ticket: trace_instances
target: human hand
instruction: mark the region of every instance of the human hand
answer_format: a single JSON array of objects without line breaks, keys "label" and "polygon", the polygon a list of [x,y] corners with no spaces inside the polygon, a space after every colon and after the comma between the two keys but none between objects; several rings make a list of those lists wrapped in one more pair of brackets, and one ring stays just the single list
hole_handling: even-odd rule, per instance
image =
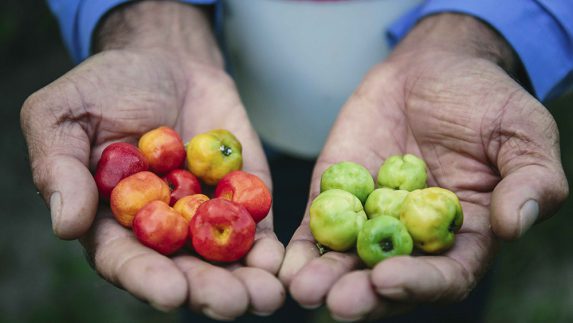
[{"label": "human hand", "polygon": [[[161,310],[173,309],[187,302],[191,309],[219,319],[233,319],[249,310],[259,314],[271,314],[282,304],[285,290],[275,276],[282,261],[284,248],[273,232],[272,213],[258,224],[255,244],[243,262],[223,267],[212,265],[194,256],[181,254],[168,258],[140,244],[131,232],[115,222],[108,207],[98,204],[98,192],[90,170],[94,170],[104,148],[112,142],[121,141],[136,144],[139,137],[147,131],[165,124],[175,129],[185,142],[197,134],[216,128],[225,128],[234,133],[243,145],[244,170],[256,174],[271,188],[271,180],[268,165],[258,138],[250,124],[233,82],[224,72],[223,64],[204,13],[193,7],[173,2],[141,2],[113,11],[100,30],[108,38],[101,45],[103,50],[26,100],[21,113],[22,128],[28,144],[34,183],[51,208],[53,231],[62,239],[80,238],[93,265],[102,277]],[[114,24],[120,20],[137,30],[135,24],[150,16],[160,34],[156,39],[152,31],[121,38],[113,33]],[[171,26],[186,26],[181,30],[169,30]],[[178,32],[186,33],[178,43]],[[160,28],[165,21],[167,28]]]},{"label": "human hand", "polygon": [[347,160],[365,165],[374,175],[386,157],[396,154],[412,153],[426,160],[429,171],[429,186],[440,186],[454,191],[461,200],[465,216],[464,223],[452,249],[441,255],[406,256],[391,258],[380,263],[371,270],[363,269],[354,252],[343,253],[330,251],[320,256],[308,226],[308,211],[289,244],[279,276],[295,299],[304,307],[315,307],[325,302],[334,317],[351,320],[389,316],[412,308],[418,303],[451,302],[464,299],[487,269],[498,246],[497,238],[514,239],[524,234],[534,222],[550,217],[567,197],[568,188],[560,160],[558,132],[551,114],[506,73],[516,66],[510,49],[494,32],[472,18],[454,15],[438,15],[424,20],[409,34],[387,61],[375,67],[344,106],[332,130],[315,168],[311,185],[310,201],[319,193],[321,173],[331,164]]}]

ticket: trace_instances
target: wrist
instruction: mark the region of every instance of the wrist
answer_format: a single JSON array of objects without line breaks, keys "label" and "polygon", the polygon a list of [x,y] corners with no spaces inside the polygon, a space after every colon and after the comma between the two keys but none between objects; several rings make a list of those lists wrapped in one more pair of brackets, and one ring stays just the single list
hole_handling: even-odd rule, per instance
[{"label": "wrist", "polygon": [[395,56],[403,54],[409,56],[415,54],[431,54],[461,56],[486,60],[499,66],[509,74],[514,75],[518,74],[520,63],[512,48],[503,37],[485,23],[471,16],[448,13],[443,13],[426,17],[419,22],[397,47],[393,54]]},{"label": "wrist", "polygon": [[212,31],[209,8],[190,5],[172,1],[164,1],[146,0],[125,4],[113,10],[106,15],[99,24],[94,33],[93,44],[94,53],[112,50],[144,51],[168,55],[172,59],[184,65],[196,64],[223,69],[224,65],[223,59]]}]

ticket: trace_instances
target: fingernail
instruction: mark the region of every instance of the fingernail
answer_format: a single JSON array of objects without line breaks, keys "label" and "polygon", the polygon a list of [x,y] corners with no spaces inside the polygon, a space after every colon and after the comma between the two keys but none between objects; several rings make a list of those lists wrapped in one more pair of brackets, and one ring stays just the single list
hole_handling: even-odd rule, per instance
[{"label": "fingernail", "polygon": [[520,210],[519,217],[519,221],[520,229],[519,236],[521,236],[534,224],[537,219],[539,215],[539,204],[534,200],[529,200],[524,203]]},{"label": "fingernail", "polygon": [[273,312],[262,312],[251,310],[251,313],[254,315],[264,317],[269,316],[273,314]]},{"label": "fingernail", "polygon": [[203,309],[203,314],[209,317],[210,318],[221,321],[231,321],[235,319],[233,318],[224,316],[219,314],[215,312],[211,309],[207,307]]},{"label": "fingernail", "polygon": [[61,193],[59,192],[54,192],[50,197],[50,201],[49,205],[51,213],[51,216],[52,226],[55,232],[61,215],[62,206],[62,202]]},{"label": "fingernail", "polygon": [[397,299],[404,298],[405,296],[405,292],[404,288],[398,287],[385,287],[383,288],[379,288],[378,287],[377,292],[383,296],[388,297],[392,299]]}]

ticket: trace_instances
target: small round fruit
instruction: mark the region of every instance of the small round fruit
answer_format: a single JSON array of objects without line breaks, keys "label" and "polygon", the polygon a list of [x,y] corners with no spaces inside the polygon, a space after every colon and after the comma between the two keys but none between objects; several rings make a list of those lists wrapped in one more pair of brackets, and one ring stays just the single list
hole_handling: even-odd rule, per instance
[{"label": "small round fruit", "polygon": [[403,156],[392,156],[386,159],[379,170],[377,179],[379,186],[410,191],[427,187],[427,178],[426,163],[421,159],[411,154],[407,154]]},{"label": "small round fruit", "polygon": [[189,195],[198,194],[202,193],[201,185],[197,177],[190,172],[182,169],[175,169],[171,171],[162,179],[167,182],[171,190],[171,194],[170,205],[173,206],[179,199]]},{"label": "small round fruit", "polygon": [[163,180],[153,173],[148,171],[144,171],[132,175],[121,180],[113,190],[111,194],[110,203],[111,209],[117,221],[124,226],[130,228],[136,213],[143,207],[151,201],[159,200],[169,204],[170,196],[170,191],[168,185]]},{"label": "small round fruit", "polygon": [[209,197],[203,194],[195,194],[193,195],[185,196],[177,201],[173,207],[176,211],[180,213],[188,223],[189,223],[192,218],[195,214],[199,206],[203,203],[210,199]]},{"label": "small round fruit", "polygon": [[401,255],[407,255],[411,254],[413,247],[413,241],[406,228],[399,220],[390,216],[382,215],[366,221],[361,231],[359,232],[357,240],[357,251],[359,256],[368,267],[373,267],[378,263],[390,257]]},{"label": "small round fruit", "polygon": [[190,223],[189,229],[194,250],[206,260],[218,262],[232,262],[237,261],[244,257],[251,248],[254,242],[256,224],[248,212],[243,206],[227,200],[219,198],[216,198],[202,203],[197,210]]},{"label": "small round fruit", "polygon": [[164,255],[169,255],[180,249],[184,245],[188,235],[188,224],[183,217],[165,202],[156,200],[147,204],[138,211],[133,221],[133,231],[137,239],[146,246],[155,250]]},{"label": "small round fruit", "polygon": [[272,199],[271,193],[262,180],[255,175],[242,171],[233,171],[228,174],[219,181],[213,196],[227,199],[244,206],[254,219],[255,223],[259,222],[267,216],[271,207]]},{"label": "small round fruit", "polygon": [[455,234],[461,228],[463,221],[463,214],[461,205],[456,195],[452,192],[442,188],[434,187],[410,192],[405,200],[400,219],[404,224],[412,237],[416,247],[428,253],[439,253],[448,249],[454,244],[455,238]]},{"label": "small round fruit", "polygon": [[324,246],[336,251],[345,251],[351,248],[355,245],[358,234],[367,218],[360,201],[356,196],[346,191],[338,189],[330,189],[317,196],[313,201],[310,208],[310,228],[315,240]]},{"label": "small round fruit", "polygon": [[119,142],[117,143],[112,143],[103,150],[100,160],[99,159],[94,177],[101,198],[105,200],[109,200],[112,190],[122,179],[138,172],[148,170],[149,166],[147,160],[138,148],[128,143]]},{"label": "small round fruit", "polygon": [[364,208],[369,219],[371,219],[383,215],[387,215],[399,219],[404,200],[409,192],[404,190],[395,190],[387,188],[380,188],[375,190],[369,195]]},{"label": "small round fruit", "polygon": [[187,146],[187,163],[190,171],[202,180],[209,185],[214,185],[222,178],[231,171],[242,169],[242,146],[235,136],[229,131],[222,129],[217,129],[201,134],[197,135],[191,139]]},{"label": "small round fruit", "polygon": [[182,166],[185,159],[185,149],[182,140],[175,130],[163,126],[149,131],[142,136],[139,141],[138,146],[148,161],[151,170],[158,174],[164,174],[174,169],[180,168]]},{"label": "small round fruit", "polygon": [[332,189],[340,189],[353,194],[364,204],[369,194],[374,190],[375,186],[372,176],[368,170],[363,166],[353,162],[341,162],[332,165],[324,171],[321,177],[321,192],[322,192]]}]

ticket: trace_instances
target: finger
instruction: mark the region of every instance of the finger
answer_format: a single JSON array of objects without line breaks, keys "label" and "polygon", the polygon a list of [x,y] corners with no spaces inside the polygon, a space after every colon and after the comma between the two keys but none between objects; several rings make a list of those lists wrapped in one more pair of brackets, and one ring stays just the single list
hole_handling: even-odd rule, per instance
[{"label": "finger", "polygon": [[372,272],[372,281],[379,295],[392,300],[411,303],[420,302],[454,302],[463,300],[473,288],[489,264],[489,260],[485,250],[486,246],[479,235],[467,234],[459,234],[454,249],[444,256],[428,256],[416,257],[404,256],[387,259],[376,266]]},{"label": "finger", "polygon": [[[275,275],[279,270],[284,258],[285,250],[284,246],[278,239],[273,230],[273,213],[271,209],[268,215],[262,221],[257,224],[257,231],[254,245],[245,260],[245,265],[263,269]],[[243,170],[257,176],[262,180],[272,193],[272,181],[268,164],[258,137],[252,128],[245,126],[246,129],[241,132],[243,140],[244,156],[244,166]]]},{"label": "finger", "polygon": [[532,164],[513,171],[502,179],[493,192],[491,205],[492,211],[492,228],[496,235],[505,239],[514,239],[522,236],[536,221],[549,217],[554,214],[567,197],[568,193],[568,184],[561,167],[547,167]]},{"label": "finger", "polygon": [[154,307],[160,310],[166,311],[174,309],[182,305],[187,298],[188,286],[185,277],[172,260],[140,244],[128,230],[122,227],[113,219],[108,217],[95,220],[93,228],[87,236],[82,239],[82,243],[91,257],[97,271],[104,279],[126,290],[135,296],[149,303]]},{"label": "finger", "polygon": [[308,224],[303,223],[295,232],[291,240],[286,248],[284,259],[279,271],[279,278],[285,286],[289,287],[296,274],[307,264],[314,259],[320,257],[320,253],[312,236],[308,227]]},{"label": "finger", "polygon": [[333,318],[339,321],[357,321],[367,319],[375,319],[395,315],[411,309],[414,305],[393,302],[384,299],[379,296],[374,289],[371,282],[369,270],[352,271],[346,274],[335,283],[328,294],[326,304]]},{"label": "finger", "polygon": [[[91,225],[97,209],[98,195],[95,183],[87,167],[89,161],[90,139],[82,123],[83,116],[77,108],[82,104],[72,96],[66,96],[65,101],[54,100],[52,95],[47,95],[47,90],[43,90],[27,99],[21,111],[21,123],[23,132],[27,142],[34,183],[49,206],[51,211],[52,224],[55,234],[62,239],[74,239],[84,234]],[[59,93],[53,89],[51,93]]]},{"label": "finger", "polygon": [[[295,299],[303,306],[311,308],[319,306],[324,302],[324,298],[330,287],[342,274],[352,269],[357,265],[356,258],[350,257],[346,254],[334,253],[327,257],[324,256],[320,258],[320,254],[309,226],[309,208],[312,201],[320,192],[320,178],[325,169],[336,161],[341,161],[341,160],[329,158],[328,154],[323,153],[323,157],[317,163],[314,169],[312,179],[307,209],[301,224],[293,236],[286,249],[286,253],[284,261],[279,273],[279,277],[286,286],[290,286],[290,291]],[[332,263],[333,255],[340,255],[336,257],[343,261],[335,266],[335,268],[327,276],[318,278],[316,284],[319,289],[308,292],[309,286],[314,286],[313,282],[314,278],[313,270],[318,270],[315,274],[319,274]],[[312,283],[307,285],[307,280]]]},{"label": "finger", "polygon": [[[504,121],[506,129],[500,130],[498,152],[495,157],[502,180],[493,191],[491,206],[491,219],[493,231],[500,237],[506,239],[514,239],[523,235],[535,222],[549,217],[555,213],[568,196],[568,184],[560,160],[559,144],[557,130],[554,120],[544,107],[538,104],[528,109],[527,105]],[[497,147],[498,143],[493,142],[490,146]]]},{"label": "finger", "polygon": [[309,201],[306,208],[304,216],[299,227],[298,227],[286,248],[285,256],[279,272],[279,278],[288,288],[295,276],[304,266],[314,259],[320,257],[320,253],[310,229],[309,224],[310,219],[309,214],[309,209],[311,201],[319,194],[320,188],[320,175],[327,165],[318,161],[313,171],[309,193]]},{"label": "finger", "polygon": [[323,304],[327,294],[332,286],[339,278],[359,265],[359,261],[356,255],[336,252],[328,252],[322,256],[311,261],[298,272],[292,279],[289,290],[293,298],[302,306],[306,308],[315,308]]},{"label": "finger", "polygon": [[274,275],[278,272],[283,260],[285,249],[281,242],[277,239],[275,234],[271,232],[262,232],[264,233],[257,232],[257,237],[253,246],[245,258],[245,266],[254,267],[262,269]]},{"label": "finger", "polygon": [[487,269],[493,257],[497,244],[488,228],[488,210],[484,207],[467,203],[462,204],[465,213],[464,222],[461,230],[456,236],[456,240],[452,249],[442,255],[413,257],[409,256],[392,257],[381,262],[372,269],[372,282],[378,294],[391,300],[410,303],[423,302],[452,302],[464,299]]},{"label": "finger", "polygon": [[212,265],[197,258],[189,256],[182,256],[174,259],[175,263],[185,274],[189,287],[189,305],[192,310],[202,313],[211,318],[218,320],[232,320],[239,316],[243,315],[247,310],[249,305],[249,294],[246,288],[238,277],[234,276],[229,270],[216,266]]},{"label": "finger", "polygon": [[285,289],[275,276],[268,272],[258,268],[241,267],[232,272],[243,283],[248,293],[250,301],[250,311],[254,314],[261,316],[267,316],[272,314],[284,303],[285,297]]}]

